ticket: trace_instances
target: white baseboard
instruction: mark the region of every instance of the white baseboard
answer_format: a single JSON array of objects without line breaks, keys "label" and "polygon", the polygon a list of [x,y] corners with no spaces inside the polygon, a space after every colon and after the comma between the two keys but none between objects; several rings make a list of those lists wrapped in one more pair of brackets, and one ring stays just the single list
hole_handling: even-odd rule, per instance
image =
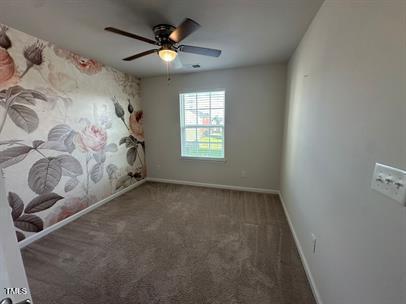
[{"label": "white baseboard", "polygon": [[279,194],[278,190],[269,189],[257,188],[247,187],[228,185],[214,184],[197,182],[180,180],[175,180],[159,178],[147,177],[147,181],[164,183],[177,184],[193,186],[202,187],[212,188],[216,188],[230,190],[244,191],[249,192],[253,192],[271,194]]},{"label": "white baseboard", "polygon": [[295,241],[296,245],[297,248],[305,270],[306,275],[308,279],[314,296],[317,303],[318,304],[323,304],[320,294],[317,287],[316,286],[314,278],[310,270],[309,265],[303,251],[303,249],[300,243],[296,232],[294,228],[293,223],[291,219],[281,193],[279,193],[280,200],[282,204],[284,211],[285,214],[287,218],[289,226]]},{"label": "white baseboard", "polygon": [[147,181],[146,177],[145,179],[138,181],[124,189],[121,190],[109,196],[94,204],[93,204],[77,213],[49,227],[48,227],[41,231],[23,240],[18,243],[20,248],[21,249],[37,240],[42,238],[52,232],[60,228],[73,221],[108,202],[141,185]]}]

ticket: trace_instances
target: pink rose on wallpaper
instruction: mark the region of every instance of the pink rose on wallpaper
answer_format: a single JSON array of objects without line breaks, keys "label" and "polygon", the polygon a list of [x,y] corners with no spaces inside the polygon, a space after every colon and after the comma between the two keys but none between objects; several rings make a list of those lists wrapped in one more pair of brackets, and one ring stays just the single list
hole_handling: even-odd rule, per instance
[{"label": "pink rose on wallpaper", "polygon": [[129,122],[132,135],[139,141],[142,142],[144,141],[143,121],[143,111],[137,111],[133,113],[132,113],[129,118]]},{"label": "pink rose on wallpaper", "polygon": [[69,217],[86,208],[93,203],[97,201],[97,197],[91,196],[89,197],[75,197],[69,198],[64,200],[62,205],[47,216],[46,221],[47,226],[51,226]]},{"label": "pink rose on wallpaper", "polygon": [[76,68],[80,71],[89,75],[91,75],[99,73],[102,69],[103,65],[98,62],[95,60],[84,57],[81,56],[73,52],[55,47],[54,46],[54,51],[57,56],[67,59],[76,66]]},{"label": "pink rose on wallpaper", "polygon": [[7,34],[8,28],[4,25],[0,25],[0,84],[4,84],[8,82],[12,79],[15,74],[16,70],[15,64],[13,59],[9,54],[8,50],[12,45],[11,41]]},{"label": "pink rose on wallpaper", "polygon": [[71,58],[71,60],[79,70],[89,75],[95,74],[101,71],[102,69],[102,65],[96,61],[95,60],[86,58],[76,54],[74,54]]},{"label": "pink rose on wallpaper", "polygon": [[89,125],[82,129],[76,136],[75,141],[78,147],[84,152],[88,151],[89,152],[98,152],[104,149],[107,139],[107,134],[105,130],[101,128],[94,125]]},{"label": "pink rose on wallpaper", "polygon": [[12,78],[15,72],[15,66],[13,58],[10,56],[7,50],[0,47],[0,83],[6,82]]}]

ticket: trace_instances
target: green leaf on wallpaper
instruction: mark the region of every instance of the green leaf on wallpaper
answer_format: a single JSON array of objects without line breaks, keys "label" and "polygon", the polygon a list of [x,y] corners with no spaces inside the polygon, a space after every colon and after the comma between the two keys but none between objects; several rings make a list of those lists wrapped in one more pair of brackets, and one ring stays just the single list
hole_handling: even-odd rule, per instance
[{"label": "green leaf on wallpaper", "polygon": [[13,100],[13,104],[15,103],[27,105],[36,105],[36,99],[32,98],[27,98],[27,99],[20,95],[17,95]]},{"label": "green leaf on wallpaper", "polygon": [[137,147],[133,147],[127,150],[127,161],[129,165],[133,166],[136,160],[137,154]]},{"label": "green leaf on wallpaper", "polygon": [[131,136],[121,138],[119,142],[119,145],[125,144],[127,148],[132,147],[138,146],[137,145],[138,143],[136,139],[130,135]]},{"label": "green leaf on wallpaper", "polygon": [[35,215],[30,215],[24,214],[15,221],[14,222],[15,227],[27,232],[38,232],[43,230],[43,223],[42,219]]},{"label": "green leaf on wallpaper", "polygon": [[10,206],[12,210],[11,214],[14,221],[15,220],[19,217],[20,217],[22,213],[24,208],[24,204],[22,200],[19,196],[19,195],[13,192],[9,192],[8,194],[8,198],[9,206]]},{"label": "green leaf on wallpaper", "polygon": [[47,101],[47,96],[42,93],[38,91],[34,90],[27,89],[23,89],[15,98],[14,101],[15,103],[19,103],[30,104],[35,105],[37,100]]},{"label": "green leaf on wallpaper", "polygon": [[25,213],[29,214],[39,212],[48,209],[53,206],[56,202],[64,198],[64,197],[61,196],[55,193],[50,192],[52,193],[48,193],[40,195],[36,197],[27,205],[25,209]]},{"label": "green leaf on wallpaper", "polygon": [[76,147],[74,141],[75,138],[77,133],[76,131],[72,130],[64,140],[64,143],[67,148],[67,150],[70,154]]},{"label": "green leaf on wallpaper", "polygon": [[70,155],[60,155],[55,158],[59,161],[59,162],[62,169],[63,169],[62,174],[65,176],[72,176],[70,177],[78,176],[83,174],[83,170],[81,165],[79,161],[77,159]]},{"label": "green leaf on wallpaper", "polygon": [[130,135],[129,138],[134,146],[138,144],[138,140],[132,135]]},{"label": "green leaf on wallpaper", "polygon": [[64,124],[60,124],[55,126],[49,131],[48,136],[48,142],[44,143],[41,148],[54,150],[63,152],[67,152],[71,153],[76,148],[74,142],[74,138],[77,132],[72,129],[69,125]]},{"label": "green leaf on wallpaper", "polygon": [[8,107],[9,106],[13,103],[15,98],[23,89],[21,86],[14,86],[7,89],[4,89],[0,91],[0,98],[2,101],[2,106]]},{"label": "green leaf on wallpaper", "polygon": [[47,96],[42,93],[38,91],[29,89],[25,89],[22,87],[17,85],[9,88],[6,90],[2,90],[1,93],[4,93],[4,98],[8,99],[7,100],[7,105],[10,105],[16,103],[35,105],[37,99],[38,100],[47,101]]},{"label": "green leaf on wallpaper", "polygon": [[129,181],[131,180],[131,177],[129,175],[125,175],[121,177],[117,180],[117,182],[115,186],[116,190],[123,187],[127,186]]},{"label": "green leaf on wallpaper", "polygon": [[110,181],[111,180],[113,179],[115,175],[118,170],[118,167],[117,166],[113,164],[109,164],[106,168],[106,171],[108,175]]},{"label": "green leaf on wallpaper", "polygon": [[53,150],[61,152],[67,152],[72,153],[75,148],[75,146],[73,145],[69,145],[71,146],[66,145],[64,141],[48,141],[44,143],[38,148],[42,149],[46,149]]},{"label": "green leaf on wallpaper", "polygon": [[16,231],[16,233],[17,241],[19,242],[25,239],[25,235],[21,232],[20,231]]},{"label": "green leaf on wallpaper", "polygon": [[72,132],[72,128],[68,125],[64,124],[58,124],[51,129],[48,134],[48,141],[58,141],[63,140]]},{"label": "green leaf on wallpaper", "polygon": [[67,192],[71,191],[79,184],[79,180],[75,177],[70,178],[65,184],[64,191]]},{"label": "green leaf on wallpaper", "polygon": [[34,140],[32,144],[34,149],[36,149],[41,146],[41,145],[45,143],[43,140]]},{"label": "green leaf on wallpaper", "polygon": [[92,168],[90,172],[90,176],[91,180],[95,183],[97,183],[102,179],[104,170],[104,164],[102,163],[96,163]]},{"label": "green leaf on wallpaper", "polygon": [[0,165],[3,169],[4,168],[11,166],[23,160],[33,148],[28,146],[16,146],[18,147],[13,147],[0,151]]},{"label": "green leaf on wallpaper", "polygon": [[99,163],[104,163],[106,160],[106,155],[105,151],[100,151],[98,152],[93,154],[93,156],[96,162]]},{"label": "green leaf on wallpaper", "polygon": [[108,144],[105,149],[105,152],[117,152],[118,150],[118,148],[116,144],[114,143],[110,143],[112,144]]},{"label": "green leaf on wallpaper", "polygon": [[39,123],[39,119],[35,111],[34,111],[30,108],[23,105],[19,105],[15,104],[17,105],[11,105],[8,110],[8,114],[11,119],[15,124],[17,126],[22,129],[28,133],[30,133],[37,129]]},{"label": "green leaf on wallpaper", "polygon": [[60,180],[62,176],[62,169],[60,161],[57,158],[49,157],[41,159],[34,163],[29,172],[28,177],[28,184],[32,191],[38,194],[42,194],[50,192],[56,187]]},{"label": "green leaf on wallpaper", "polygon": [[22,140],[2,140],[1,142],[0,140],[0,145],[13,145],[17,143],[22,142]]},{"label": "green leaf on wallpaper", "polygon": [[7,89],[5,89],[0,92],[5,93],[7,93],[6,96],[9,97],[13,95],[15,95],[20,92],[24,90],[24,88],[18,85],[10,87]]},{"label": "green leaf on wallpaper", "polygon": [[125,144],[127,142],[128,138],[129,137],[124,137],[120,139],[119,144],[120,145]]}]

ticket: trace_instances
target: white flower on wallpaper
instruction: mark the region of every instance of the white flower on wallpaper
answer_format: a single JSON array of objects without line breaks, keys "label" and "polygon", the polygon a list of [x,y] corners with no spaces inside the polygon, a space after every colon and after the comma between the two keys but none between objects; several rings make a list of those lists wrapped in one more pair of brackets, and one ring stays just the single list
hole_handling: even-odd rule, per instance
[{"label": "white flower on wallpaper", "polygon": [[114,69],[110,69],[113,74],[114,78],[118,85],[122,87],[123,91],[128,95],[133,98],[137,97],[139,93],[139,79],[136,77],[132,75],[121,73]]},{"label": "white flower on wallpaper", "polygon": [[133,76],[128,76],[110,68],[106,69],[103,65],[94,60],[86,58],[7,27],[1,24],[0,29],[0,165],[5,173],[9,205],[19,241],[72,215],[136,181],[145,177],[144,152],[145,148],[142,121],[143,116],[138,95],[138,79]]},{"label": "white flower on wallpaper", "polygon": [[68,93],[78,89],[78,85],[77,80],[67,74],[63,72],[58,71],[56,67],[51,63],[49,63],[48,66],[49,72],[48,76],[48,80],[52,87],[52,88],[56,90],[64,93]]}]

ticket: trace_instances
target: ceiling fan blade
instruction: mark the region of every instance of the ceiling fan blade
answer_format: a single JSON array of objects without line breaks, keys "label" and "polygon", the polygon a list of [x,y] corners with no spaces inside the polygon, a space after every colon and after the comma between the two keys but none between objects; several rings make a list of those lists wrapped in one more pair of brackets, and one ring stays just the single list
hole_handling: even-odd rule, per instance
[{"label": "ceiling fan blade", "polygon": [[208,48],[199,47],[186,45],[183,45],[179,46],[178,50],[182,52],[197,54],[202,55],[214,57],[218,57],[220,56],[222,51],[220,50]]},{"label": "ceiling fan blade", "polygon": [[184,39],[199,28],[201,26],[197,22],[189,18],[187,18],[170,34],[169,39],[170,39],[176,43],[178,43]]},{"label": "ceiling fan blade", "polygon": [[138,58],[149,55],[153,53],[155,53],[159,50],[155,49],[153,49],[143,52],[127,57],[122,60],[127,61],[131,61]]},{"label": "ceiling fan blade", "polygon": [[159,44],[155,41],[151,39],[147,38],[134,34],[128,32],[112,27],[106,27],[105,30],[108,31],[121,35],[125,36],[142,41],[148,43],[155,45],[157,45]]},{"label": "ceiling fan blade", "polygon": [[180,56],[176,56],[176,58],[172,61],[172,65],[174,69],[180,69],[184,67],[184,66],[180,58]]}]

